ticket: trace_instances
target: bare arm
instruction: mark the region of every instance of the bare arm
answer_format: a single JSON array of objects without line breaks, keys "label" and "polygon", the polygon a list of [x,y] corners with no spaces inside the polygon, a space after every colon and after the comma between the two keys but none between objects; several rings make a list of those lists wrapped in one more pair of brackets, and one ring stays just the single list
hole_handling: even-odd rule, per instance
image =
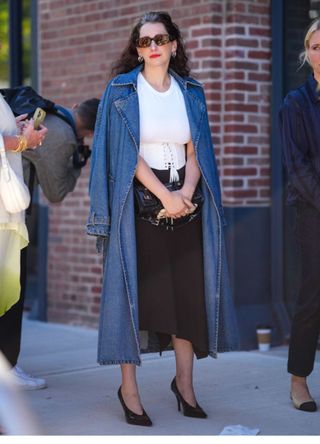
[{"label": "bare arm", "polygon": [[186,168],[184,184],[180,191],[187,200],[186,203],[191,201],[193,195],[201,175],[201,173],[197,162],[193,143],[191,139],[187,145],[187,153]]},{"label": "bare arm", "polygon": [[15,136],[3,136],[5,150],[8,151],[12,151],[18,148],[19,142],[18,138]]}]

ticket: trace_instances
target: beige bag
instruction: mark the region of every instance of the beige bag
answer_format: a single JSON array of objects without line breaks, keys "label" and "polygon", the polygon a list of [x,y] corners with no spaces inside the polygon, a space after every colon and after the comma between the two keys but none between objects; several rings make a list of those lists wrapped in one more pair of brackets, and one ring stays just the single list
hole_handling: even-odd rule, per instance
[{"label": "beige bag", "polygon": [[0,133],[0,156],[1,160],[0,171],[0,196],[3,202],[4,207],[7,212],[12,213],[16,213],[20,212],[24,210],[29,207],[30,201],[30,194],[28,188],[25,184],[22,178],[20,179],[11,167],[7,158],[4,146],[3,136]]}]

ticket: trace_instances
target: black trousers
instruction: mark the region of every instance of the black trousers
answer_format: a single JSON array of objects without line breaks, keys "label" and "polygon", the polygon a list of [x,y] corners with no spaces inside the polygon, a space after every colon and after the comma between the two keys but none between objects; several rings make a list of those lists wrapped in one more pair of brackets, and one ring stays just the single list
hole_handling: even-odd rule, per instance
[{"label": "black trousers", "polygon": [[302,202],[297,205],[297,213],[295,235],[297,242],[301,266],[300,284],[297,303],[292,323],[289,349],[288,366],[288,372],[296,376],[305,377],[309,376],[313,370],[316,350],[320,329],[320,212],[310,205]]},{"label": "black trousers", "polygon": [[21,252],[21,270],[20,275],[21,295],[19,301],[6,312],[0,319],[0,349],[13,368],[17,363],[18,357],[20,352],[22,321],[23,310],[26,284],[26,280],[27,248],[24,248]]}]

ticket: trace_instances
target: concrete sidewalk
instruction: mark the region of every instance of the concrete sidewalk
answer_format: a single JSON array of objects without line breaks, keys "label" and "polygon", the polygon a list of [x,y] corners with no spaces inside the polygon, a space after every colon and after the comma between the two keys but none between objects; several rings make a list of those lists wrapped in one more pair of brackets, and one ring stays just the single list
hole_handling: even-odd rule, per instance
[{"label": "concrete sidewalk", "polygon": [[[173,352],[167,352],[161,357],[157,354],[143,355],[143,366],[137,370],[143,404],[155,424],[150,428],[127,425],[117,395],[120,379],[120,372],[118,366],[97,366],[96,361],[97,331],[89,329],[24,320],[22,351],[19,364],[28,373],[47,378],[48,389],[24,393],[24,397],[38,418],[44,434],[51,435],[219,435],[225,426],[239,424],[252,428],[260,428],[260,435],[320,435],[320,412],[306,413],[294,410],[289,399],[289,377],[286,371],[286,347],[273,348],[270,352],[234,352],[221,354],[217,360],[209,358],[195,362],[195,385],[198,401],[208,414],[208,420],[187,418],[177,411],[177,403],[170,389],[170,383],[174,374],[175,366]],[[316,400],[320,406],[320,365],[318,361],[310,381],[310,387]]]}]

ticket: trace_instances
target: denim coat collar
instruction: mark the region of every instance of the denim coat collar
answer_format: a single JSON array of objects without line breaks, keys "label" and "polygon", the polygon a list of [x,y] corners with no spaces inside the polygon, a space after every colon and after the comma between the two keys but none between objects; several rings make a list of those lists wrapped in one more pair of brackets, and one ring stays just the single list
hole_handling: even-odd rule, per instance
[{"label": "denim coat collar", "polygon": [[[137,78],[138,74],[142,71],[143,66],[144,65],[140,64],[128,73],[124,73],[117,76],[112,80],[111,85],[114,86],[121,86],[128,85],[132,84],[136,91],[137,88]],[[194,79],[190,77],[183,78],[170,68],[169,73],[182,85],[184,89],[187,89],[188,84],[201,87],[203,86],[200,83]]]}]

